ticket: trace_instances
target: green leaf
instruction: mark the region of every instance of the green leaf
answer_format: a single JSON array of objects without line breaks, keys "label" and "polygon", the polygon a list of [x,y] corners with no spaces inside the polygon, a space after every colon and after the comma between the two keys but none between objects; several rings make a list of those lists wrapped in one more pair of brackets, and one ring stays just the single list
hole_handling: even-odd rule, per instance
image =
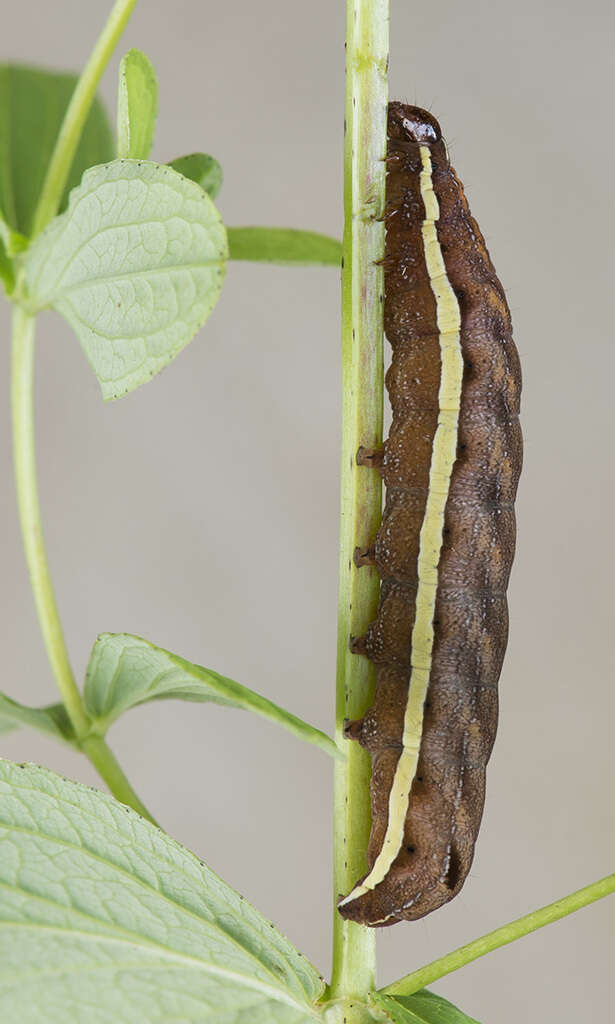
[{"label": "green leaf", "polygon": [[284,727],[301,739],[318,746],[333,756],[341,756],[333,740],[326,735],[272,702],[238,683],[211,670],[187,661],[134,635],[105,633],[99,636],[93,649],[87,671],[84,694],[87,711],[95,721],[99,730],[104,732],[121,713],[132,707],[152,700],[172,698],[198,702],[207,702],[251,711]]},{"label": "green leaf", "polygon": [[121,59],[119,71],[117,127],[118,134],[117,155],[121,158],[148,159],[152,148],[158,101],[158,88],[154,68],[146,55],[137,49],[132,49]]},{"label": "green leaf", "polygon": [[[34,211],[61,124],[77,80],[77,76],[4,63],[0,68],[0,208],[8,225],[27,236],[31,233]],[[105,112],[100,102],[95,100],[87,120],[70,172],[63,200],[65,207],[69,190],[77,185],[87,167],[107,161],[113,157],[114,142]]]},{"label": "green leaf", "polygon": [[14,289],[15,283],[15,274],[12,260],[8,256],[4,241],[0,235],[0,279],[3,283],[7,295],[11,295]]},{"label": "green leaf", "polygon": [[22,253],[28,247],[29,241],[27,237],[9,227],[0,211],[0,241],[3,242],[7,255],[11,258]]},{"label": "green leaf", "polygon": [[5,695],[0,694],[0,735],[4,735],[19,727],[29,727],[52,736],[57,739],[72,745],[75,743],[73,730],[63,705],[59,704],[50,705],[42,708],[33,708],[22,705]]},{"label": "green leaf", "polygon": [[145,161],[118,160],[86,171],[79,187],[72,192],[67,212],[52,221],[27,251],[24,262],[32,311],[51,305],[63,315],[74,329],[97,376],[105,399],[117,398],[147,381],[178,354],[208,317],[217,300],[224,277],[227,254],[226,232],[214,204],[203,190],[167,166]]},{"label": "green leaf", "polygon": [[386,1012],[393,1024],[479,1024],[476,1020],[465,1014],[444,998],[425,989],[409,996],[390,996],[375,992],[370,995],[370,1002],[374,1005]]},{"label": "green leaf", "polygon": [[291,229],[260,227],[227,227],[230,258],[236,260],[247,260],[274,263],[284,265],[307,265],[312,264],[341,266],[342,246],[338,240],[329,236],[313,232]]},{"label": "green leaf", "polygon": [[179,173],[200,185],[214,200],[219,193],[222,185],[223,175],[221,166],[215,158],[203,153],[194,153],[171,160],[168,164]]},{"label": "green leaf", "polygon": [[0,762],[0,1020],[22,1024],[164,1024],[304,1024],[318,1017],[314,1005],[324,986],[316,971],[271,924],[187,850],[128,808],[105,795],[38,767]]}]

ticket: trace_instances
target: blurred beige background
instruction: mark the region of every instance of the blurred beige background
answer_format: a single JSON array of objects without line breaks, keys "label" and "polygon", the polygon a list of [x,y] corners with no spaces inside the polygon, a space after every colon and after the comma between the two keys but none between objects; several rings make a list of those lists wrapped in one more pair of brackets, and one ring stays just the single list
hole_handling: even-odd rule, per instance
[{"label": "blurred beige background", "polygon": [[[612,306],[612,60],[613,8],[608,3],[484,2],[413,4],[392,0],[391,96],[430,107],[440,117],[451,152],[508,293],[524,369],[525,469],[520,489],[518,554],[511,585],[511,640],[501,683],[502,721],[489,776],[486,813],[472,876],[455,903],[423,921],[391,928],[378,939],[382,984],[479,934],[614,870],[613,509],[615,483],[610,446],[615,365]],[[55,314],[41,318],[37,373],[38,430],[42,501],[51,563],[74,665],[81,675],[99,631],[132,631],[257,689],[324,729],[331,729],[334,689],[339,413],[339,284],[336,270],[231,265],[222,298],[209,323],[174,364],[143,390],[106,407],[76,339]],[[311,0],[310,4],[141,0],[121,47],[139,46],[152,58],[160,80],[160,108],[154,156],[162,160],[199,148],[213,153],[224,166],[225,183],[217,204],[228,224],[262,223],[341,232],[344,13],[342,0]],[[170,833],[194,850],[278,924],[327,975],[330,957],[331,766],[323,754],[244,714],[189,704],[162,703],[128,714],[112,731],[111,743],[143,799]],[[615,902],[612,898],[446,978],[435,987],[484,1024],[607,1020],[611,1006]],[[4,306],[1,538],[4,690],[21,700],[39,704],[55,698],[24,570],[11,478],[8,397],[8,315]],[[3,17],[1,57],[73,69],[85,58],[110,5],[106,0],[24,0]],[[25,731],[0,742],[2,756],[36,761],[89,783],[97,780],[83,759]],[[115,109],[115,60],[102,85],[111,112]]]}]

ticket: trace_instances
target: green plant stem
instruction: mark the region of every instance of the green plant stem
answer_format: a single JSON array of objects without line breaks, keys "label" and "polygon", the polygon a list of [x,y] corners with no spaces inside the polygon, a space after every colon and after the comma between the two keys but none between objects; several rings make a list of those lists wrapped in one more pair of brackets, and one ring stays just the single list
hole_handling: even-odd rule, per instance
[{"label": "green plant stem", "polygon": [[132,787],[113,753],[103,738],[95,735],[90,735],[81,743],[81,748],[107,785],[110,791],[116,799],[132,808],[153,824],[158,824],[140,799]]},{"label": "green plant stem", "polygon": [[36,470],[33,398],[33,382],[35,335],[35,319],[16,306],[13,313],[12,399],[14,464],[18,506],[25,552],[35,604],[49,661],[75,734],[79,738],[89,732],[89,719],[85,712],[70,664],[51,581],[42,528]]},{"label": "green plant stem", "polygon": [[500,947],[510,943],[536,930],[554,922],[610,894],[615,892],[615,873],[548,905],[530,913],[491,932],[463,946],[441,958],[417,970],[381,990],[388,995],[410,995],[448,974],[459,969],[474,960]]},{"label": "green plant stem", "polygon": [[33,387],[35,339],[35,318],[16,305],[13,312],[12,353],[12,383],[11,388],[15,478],[19,513],[25,552],[35,604],[48,658],[79,746],[97,769],[113,794],[150,820],[154,820],[133,790],[114,756],[102,738],[90,735],[90,722],[72,672],[52,585],[43,534],[37,483],[34,426]]},{"label": "green plant stem", "polygon": [[33,236],[39,233],[57,213],[82,130],[94,99],[99,82],[137,1],[133,0],[116,0],[88,61],[79,79],[66,112],[47,172],[33,220]]},{"label": "green plant stem", "polygon": [[[342,391],[341,518],[336,699],[336,740],[348,749],[348,760],[335,766],[334,829],[334,894],[336,903],[366,871],[366,850],[370,824],[369,782],[370,767],[368,754],[357,744],[343,740],[344,720],[362,716],[373,694],[373,671],[369,662],[349,652],[349,636],[362,634],[377,611],[379,580],[374,567],[356,568],[353,557],[355,549],[372,543],[381,517],[381,483],[378,471],[356,465],[358,447],[375,448],[382,443],[383,356],[382,351],[382,269],[376,265],[384,250],[384,226],[381,218],[384,202],[385,176],[388,33],[388,0],[347,0],[345,180],[342,291]],[[335,908],[332,977],[328,997],[339,1001],[363,997],[375,984],[375,931],[343,920]],[[348,1002],[343,1015],[347,1023],[360,1019],[361,1011]]]}]

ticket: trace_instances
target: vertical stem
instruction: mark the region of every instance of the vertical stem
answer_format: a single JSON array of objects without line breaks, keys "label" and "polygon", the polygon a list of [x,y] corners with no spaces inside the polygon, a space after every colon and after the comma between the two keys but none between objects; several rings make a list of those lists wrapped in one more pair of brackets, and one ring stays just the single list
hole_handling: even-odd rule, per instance
[{"label": "vertical stem", "polygon": [[51,580],[43,536],[36,472],[33,397],[33,378],[35,335],[35,320],[17,305],[13,313],[12,404],[15,477],[19,512],[26,558],[36,607],[47,654],[64,703],[77,737],[84,735],[89,730],[89,722],[71,669]]},{"label": "vertical stem", "polygon": [[[380,218],[384,207],[388,44],[388,0],[347,0],[345,179],[344,192],[345,217],[342,284],[342,388],[341,519],[336,700],[336,739],[347,747],[348,760],[335,766],[334,900],[347,893],[366,870],[366,850],[370,824],[369,787],[370,759],[360,745],[343,741],[343,720],[361,717],[371,700],[374,674],[368,661],[350,653],[348,646],[350,635],[362,635],[377,610],[379,582],[375,568],[356,568],[353,557],[356,546],[364,547],[373,541],[381,517],[381,483],[377,471],[356,465],[357,448],[381,445],[383,380],[382,357],[382,270],[376,263],[384,253],[384,224]],[[331,999],[346,999],[363,996],[375,986],[375,931],[343,920],[335,908]],[[348,1023],[353,1017],[351,1006],[343,1014]]]},{"label": "vertical stem", "polygon": [[137,0],[116,0],[105,25],[81,74],[70,102],[54,149],[34,216],[32,236],[39,233],[56,214],[59,206],[79,140],[101,77],[136,4]]},{"label": "vertical stem", "polygon": [[68,715],[81,748],[108,786],[114,796],[154,823],[154,819],[136,794],[112,752],[102,737],[90,734],[90,722],[72,672],[51,580],[43,534],[37,483],[34,426],[33,383],[35,340],[35,320],[16,304],[13,314],[12,405],[15,478],[19,513],[25,552],[33,594],[47,655]]}]

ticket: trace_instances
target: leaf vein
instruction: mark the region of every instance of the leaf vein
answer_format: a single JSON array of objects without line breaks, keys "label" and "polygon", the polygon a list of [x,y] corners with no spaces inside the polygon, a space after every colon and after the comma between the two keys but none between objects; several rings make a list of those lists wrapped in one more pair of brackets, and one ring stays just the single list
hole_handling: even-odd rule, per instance
[{"label": "leaf vein", "polygon": [[[228,969],[218,967],[198,958],[179,953],[157,943],[153,943],[137,935],[140,944],[155,951],[161,952],[164,957],[178,962],[176,969],[188,968],[223,978],[232,979],[247,988],[264,993],[277,1002],[283,1002],[315,1017],[318,1015],[306,1000],[305,1004],[292,997],[287,990],[268,985],[258,980]],[[1,921],[0,931],[4,928],[12,928],[33,931],[41,930],[62,935],[78,936],[80,940],[119,946],[129,945],[134,946],[134,942],[127,938],[97,934],[66,927],[18,922],[9,922]],[[65,974],[80,973],[80,969],[63,969],[55,971],[48,969],[37,970],[35,975]],[[121,962],[94,969],[125,969],[125,964]],[[0,980],[0,988],[5,992],[15,986],[2,985]],[[16,985],[21,984],[22,974]],[[143,964],[141,969],[146,970],[147,966]],[[91,972],[88,967],[85,972]]]},{"label": "leaf vein", "polygon": [[[87,856],[131,880],[148,893],[152,893],[176,910],[197,921],[208,931],[222,933],[229,942],[259,964],[275,979],[275,975],[270,968],[236,938],[214,921],[209,921],[205,917],[188,907],[183,906],[159,889],[155,889],[138,876],[117,864],[104,858],[87,847],[48,835],[40,829],[31,829],[21,826],[3,823],[8,831],[41,838],[60,847],[76,851]],[[239,920],[249,928],[259,939],[261,943],[265,942],[265,935],[243,916]],[[303,987],[294,969],[275,946],[276,955],[282,958],[284,963],[295,976],[303,991]],[[45,901],[52,905],[62,907],[62,905],[32,892],[33,898]],[[74,911],[93,921],[100,921],[100,919],[71,907]],[[142,851],[150,857],[157,856],[141,846]],[[17,888],[0,881],[0,887],[9,888]],[[162,861],[177,870],[178,866],[172,862]],[[183,872],[185,876],[194,882],[187,873]],[[99,826],[101,821],[94,816]]]}]

